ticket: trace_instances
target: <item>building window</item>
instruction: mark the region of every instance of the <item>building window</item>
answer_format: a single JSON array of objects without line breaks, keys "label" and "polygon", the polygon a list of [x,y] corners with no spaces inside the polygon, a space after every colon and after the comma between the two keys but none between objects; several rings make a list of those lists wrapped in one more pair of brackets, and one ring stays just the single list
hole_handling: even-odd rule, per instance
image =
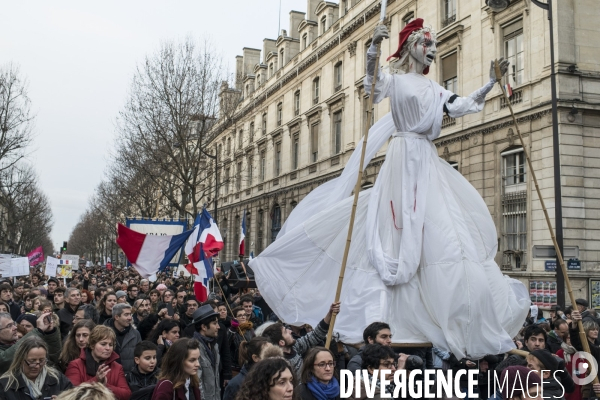
[{"label": "building window", "polygon": [[281,228],[281,209],[279,205],[275,204],[272,211],[271,220],[271,242],[274,242]]},{"label": "building window", "polygon": [[280,51],[279,67],[281,70],[285,64],[284,56],[285,52],[283,48]]},{"label": "building window", "polygon": [[321,34],[324,34],[326,32],[327,28],[327,18],[325,14],[321,19]]},{"label": "building window", "polygon": [[238,134],[238,149],[241,149],[243,144],[243,131],[241,128]]},{"label": "building window", "polygon": [[293,135],[292,148],[292,169],[294,170],[298,169],[299,163],[299,133],[297,133]]},{"label": "building window", "polygon": [[257,253],[259,253],[263,250],[264,234],[264,214],[263,210],[259,210],[258,212],[257,219],[257,226],[258,230],[257,235]]},{"label": "building window", "polygon": [[445,27],[451,24],[456,21],[456,0],[443,0],[444,8],[444,18],[442,22],[442,26]]},{"label": "building window", "polygon": [[224,188],[225,194],[227,194],[229,193],[229,185],[230,173],[230,169],[228,166],[225,171],[225,177],[224,184],[225,190]]},{"label": "building window", "polygon": [[299,90],[294,93],[294,115],[297,116],[300,114],[300,92]]},{"label": "building window", "polygon": [[217,157],[219,157],[220,158],[222,154],[222,146],[220,143],[217,147]]},{"label": "building window", "polygon": [[231,154],[231,138],[229,137],[227,138],[226,147],[226,154],[229,155]]},{"label": "building window", "polygon": [[503,255],[502,270],[522,269],[522,266],[526,264],[526,259],[525,254],[527,250],[527,206],[526,173],[524,153],[522,148],[517,148],[502,153],[502,213],[503,221],[502,226],[503,246]]},{"label": "building window", "polygon": [[278,103],[280,104],[277,104],[277,126],[281,126],[282,124],[282,103]]},{"label": "building window", "polygon": [[281,171],[281,142],[277,142],[275,146],[275,176],[277,177],[280,175]]},{"label": "building window", "polygon": [[403,28],[408,24],[414,20],[414,12],[412,11],[408,13],[402,18],[402,28]]},{"label": "building window", "polygon": [[443,84],[444,88],[456,94],[457,90],[457,54],[456,52],[443,58],[442,59],[442,68]]},{"label": "building window", "polygon": [[259,73],[256,78],[256,87],[258,88],[261,84],[261,76]]},{"label": "building window", "polygon": [[252,185],[253,177],[253,165],[251,161],[249,161],[248,164],[248,186],[250,186]]},{"label": "building window", "polygon": [[318,161],[318,142],[319,124],[317,123],[312,125],[311,126],[311,130],[310,134],[311,138],[311,163],[314,163]]},{"label": "building window", "polygon": [[254,122],[251,122],[249,128],[249,141],[251,144],[254,140]]},{"label": "building window", "polygon": [[272,61],[269,66],[269,77],[273,76],[274,74],[274,65]]},{"label": "building window", "polygon": [[261,126],[262,132],[263,137],[266,133],[267,127],[267,113],[264,113],[262,116]]},{"label": "building window", "polygon": [[260,160],[260,178],[261,182],[264,182],[266,175],[266,154],[265,150],[263,150],[261,151]]},{"label": "building window", "polygon": [[302,37],[302,49],[306,49],[308,45],[308,34],[306,33],[304,33]]},{"label": "building window", "polygon": [[509,76],[513,79],[508,78],[513,85],[519,85],[523,82],[524,68],[524,57],[523,34],[523,21],[519,20],[503,28],[504,44],[504,58],[510,62]]},{"label": "building window", "polygon": [[341,90],[342,86],[343,67],[341,61],[340,61],[334,65],[334,92]]},{"label": "building window", "polygon": [[320,84],[320,80],[319,77],[316,77],[313,81],[313,104],[315,105],[319,103]]},{"label": "building window", "polygon": [[342,119],[342,110],[333,113],[333,146],[334,154],[339,154],[341,151],[341,141]]},{"label": "building window", "polygon": [[236,181],[236,191],[240,191],[242,186],[241,184],[242,182],[242,162],[238,162],[237,166]]},{"label": "building window", "polygon": [[[502,153],[503,161],[503,170],[504,188],[509,189],[515,186],[519,186],[518,190],[524,190],[525,188],[526,177],[525,160],[523,149],[517,149],[515,150],[509,151]],[[514,191],[512,188],[510,191]]]},{"label": "building window", "polygon": [[341,16],[343,16],[347,14],[348,8],[348,0],[341,0],[341,5],[340,9],[342,13]]}]

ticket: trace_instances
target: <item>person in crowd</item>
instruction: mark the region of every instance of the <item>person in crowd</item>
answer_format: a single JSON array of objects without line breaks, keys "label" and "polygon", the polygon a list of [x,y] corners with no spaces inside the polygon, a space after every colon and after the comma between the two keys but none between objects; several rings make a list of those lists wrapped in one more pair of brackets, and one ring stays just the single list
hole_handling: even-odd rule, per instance
[{"label": "person in crowd", "polygon": [[175,295],[173,291],[169,289],[167,289],[162,292],[162,302],[166,304],[171,304],[172,300],[175,298]]},{"label": "person in crowd", "polygon": [[149,315],[150,307],[149,299],[141,298],[134,301],[133,308],[134,312],[133,317],[133,326],[136,327]]},{"label": "person in crowd", "polygon": [[569,327],[567,322],[563,318],[559,318],[554,320],[553,324],[554,328],[548,333],[546,346],[550,352],[555,353],[560,349],[563,342],[565,341],[569,334]]},{"label": "person in crowd", "polygon": [[116,400],[114,394],[107,388],[103,384],[97,383],[83,383],[64,392],[53,400],[83,400],[81,399],[90,400]]},{"label": "person in crowd", "polygon": [[158,290],[154,289],[152,289],[149,294],[150,304],[152,314],[153,313],[157,313],[159,303],[161,294]]},{"label": "person in crowd", "polygon": [[[392,334],[389,324],[382,322],[373,322],[367,326],[363,332],[364,345],[376,343],[386,346],[391,346],[392,342]],[[365,346],[362,346],[357,354],[351,358],[346,367],[346,369],[350,371],[354,374],[355,370],[361,369],[362,361],[362,352]]]},{"label": "person in crowd", "polygon": [[116,340],[114,352],[119,355],[120,359],[119,361],[125,371],[129,371],[134,365],[134,346],[142,340],[139,332],[131,326],[132,318],[131,306],[127,303],[119,303],[114,306],[112,310],[112,317],[104,322],[104,325],[113,329],[116,336]]},{"label": "person in crowd", "polygon": [[597,320],[588,307],[589,307],[589,303],[587,300],[579,298],[580,299],[576,299],[576,303],[577,309],[581,315],[581,317],[583,322],[589,321],[593,321],[597,323]]},{"label": "person in crowd", "polygon": [[157,366],[157,346],[153,343],[149,341],[142,341],[136,345],[134,351],[134,357],[135,365],[131,370],[126,373],[126,379],[133,396],[140,390],[151,385],[155,385],[158,381],[157,377],[160,370]]},{"label": "person in crowd", "polygon": [[[385,388],[381,387],[382,376],[378,375],[375,382],[373,375],[374,370],[390,370],[390,375],[386,376],[387,379],[393,381],[393,375],[396,369],[403,369],[404,365],[397,364],[397,357],[391,346],[384,346],[378,343],[365,345],[362,355],[362,363],[361,368],[368,371],[369,385],[375,384],[375,392],[374,399],[380,399],[384,398],[382,391],[384,390],[391,396],[394,390],[393,383],[388,384]],[[361,399],[366,399],[367,397],[364,379],[361,374],[360,387],[355,387],[352,398]],[[360,395],[357,393],[360,389]]]},{"label": "person in crowd", "polygon": [[13,292],[13,287],[8,283],[2,283],[0,286],[0,300],[8,304],[9,308],[9,312],[13,320],[16,320],[21,313],[21,309],[19,305],[14,302],[12,298]]},{"label": "person in crowd", "polygon": [[546,348],[547,334],[544,329],[537,325],[531,325],[525,329],[524,336],[524,346],[523,350],[531,352],[532,351]]},{"label": "person in crowd", "polygon": [[82,320],[74,323],[74,325],[64,342],[59,358],[59,364],[64,372],[70,362],[80,357],[81,351],[88,347],[90,334],[97,324],[90,320]]},{"label": "person in crowd", "polygon": [[50,312],[52,312],[53,308],[52,303],[44,297],[41,297],[40,295],[41,301],[40,299],[40,304],[38,310],[39,311],[43,313]]},{"label": "person in crowd", "polygon": [[17,281],[13,286],[13,299],[17,304],[22,305],[25,293],[25,290],[23,282],[19,281]]},{"label": "person in crowd", "polygon": [[237,395],[236,400],[287,400],[298,399],[297,390],[298,382],[288,362],[280,358],[268,358],[257,363],[248,374]]},{"label": "person in crowd", "polygon": [[[571,381],[573,378],[574,367],[573,362],[573,355],[578,351],[571,344],[570,336],[568,334],[564,342],[562,342],[561,347],[556,353],[557,356],[561,358],[564,362],[564,370],[570,375]],[[580,385],[575,385],[574,391],[571,393],[565,393],[565,400],[582,400],[581,387]],[[582,357],[575,361],[577,362],[577,370],[584,370],[581,365],[586,362]]]},{"label": "person in crowd", "polygon": [[65,304],[65,295],[66,289],[63,287],[59,287],[55,289],[52,301],[53,307],[53,312],[57,313],[60,309],[64,308]]},{"label": "person in crowd", "polygon": [[[239,347],[242,342],[251,340],[255,335],[252,322],[248,321],[246,312],[242,307],[238,307],[233,310],[233,312],[235,319],[231,321],[231,326],[227,332],[230,349],[230,353],[232,356],[232,362],[233,370],[239,372],[242,366],[238,363],[239,357]],[[219,320],[222,321],[221,314],[220,312]]]},{"label": "person in crowd", "polygon": [[181,287],[176,291],[176,296],[178,307],[181,313],[185,312],[184,311],[183,307],[186,299],[187,297],[187,292],[185,288]]},{"label": "person in crowd", "polygon": [[303,366],[301,371],[300,378],[301,383],[299,387],[300,397],[303,400],[340,400],[340,389],[339,382],[335,374],[335,369],[336,365],[333,353],[325,347],[315,347],[310,349],[304,358]]},{"label": "person in crowd", "polygon": [[117,304],[117,298],[114,293],[106,292],[98,304],[98,310],[100,314],[99,324],[103,324],[104,322],[112,317],[112,311],[113,307]]},{"label": "person in crowd", "polygon": [[340,302],[331,305],[328,313],[312,332],[297,340],[292,338],[291,330],[287,328],[281,323],[276,323],[268,327],[263,331],[262,335],[266,337],[275,345],[281,347],[285,357],[291,364],[295,373],[299,375],[303,361],[303,356],[307,353],[310,348],[324,344],[331,319],[334,313],[339,313],[340,309]]},{"label": "person in crowd", "polygon": [[179,323],[171,319],[163,319],[149,335],[148,340],[156,345],[157,345],[157,353],[158,365],[160,366],[162,362],[162,359],[174,342],[180,339],[180,327]]},{"label": "person in crowd", "polygon": [[37,318],[34,314],[25,313],[20,315],[15,322],[21,326],[25,329],[26,333],[30,332],[36,328],[36,324]]},{"label": "person in crowd", "polygon": [[84,382],[98,382],[110,389],[118,400],[128,400],[131,393],[126,381],[122,366],[116,361],[120,356],[113,351],[116,340],[116,336],[113,329],[102,325],[97,325],[92,331],[89,337],[88,347],[82,350],[79,358],[70,362],[65,373],[75,387]]},{"label": "person in crowd", "polygon": [[[12,361],[19,346],[16,345],[18,337],[17,332],[17,325],[13,320],[10,314],[6,313],[0,313],[0,375],[9,370]],[[32,336],[39,336],[45,341],[49,350],[48,358],[54,363],[58,362],[58,357],[61,346],[61,340],[59,331],[55,328],[55,324],[50,312],[41,314],[37,319],[36,324],[37,328],[26,334],[23,339]]]},{"label": "person in crowd", "polygon": [[138,297],[139,291],[139,286],[134,283],[127,285],[127,302],[133,307],[134,303]]},{"label": "person in crowd", "polygon": [[52,277],[48,279],[47,284],[47,294],[46,296],[49,301],[53,302],[55,290],[60,286],[60,284],[57,278],[53,277]]},{"label": "person in crowd", "polygon": [[542,392],[541,388],[542,384],[540,376],[528,368],[523,366],[509,366],[502,371],[500,381],[504,383],[501,393],[503,400],[542,400]]},{"label": "person in crowd", "polygon": [[283,357],[283,352],[278,346],[274,346],[266,337],[254,337],[249,341],[241,343],[239,351],[239,363],[242,367],[239,373],[230,380],[224,391],[223,400],[234,400],[248,373],[255,364],[263,359],[275,357]]},{"label": "person in crowd", "polygon": [[23,305],[24,311],[24,312],[28,312],[26,313],[33,311],[33,300],[38,296],[34,295],[36,294],[30,293],[25,296]]},{"label": "person in crowd", "polygon": [[201,383],[198,374],[200,370],[200,349],[202,345],[195,339],[184,338],[174,343],[171,349],[165,356],[163,362],[163,366],[158,377],[159,380],[154,390],[151,400],[204,400],[207,398],[201,395],[200,387]]},{"label": "person in crowd", "polygon": [[48,360],[48,345],[42,338],[33,335],[21,340],[12,360],[10,367],[0,378],[0,400],[17,400],[46,399],[51,398],[72,387],[71,381],[59,371],[47,364]]},{"label": "person in crowd", "polygon": [[73,326],[73,320],[76,313],[81,303],[81,295],[79,289],[73,287],[69,287],[65,292],[67,305],[57,313],[60,321],[60,328],[62,339],[64,340]]},{"label": "person in crowd", "polygon": [[151,313],[138,325],[136,329],[137,329],[141,336],[142,340],[147,340],[151,332],[157,325],[160,321],[157,314]]},{"label": "person in crowd", "polygon": [[93,299],[93,295],[89,290],[85,289],[81,289],[80,291],[81,295],[81,303],[84,304],[90,304],[91,300]]},{"label": "person in crowd", "polygon": [[187,326],[191,324],[193,320],[193,315],[198,308],[199,304],[197,300],[194,296],[187,296],[187,297],[184,303],[184,312],[181,316],[181,322]]},{"label": "person in crowd", "polygon": [[543,397],[549,399],[563,399],[565,389],[555,378],[554,374],[559,367],[559,360],[551,353],[546,348],[532,351],[526,358],[528,368],[536,372],[542,379]]},{"label": "person in crowd", "polygon": [[261,309],[254,305],[254,297],[251,295],[244,295],[240,300],[240,304],[247,314],[248,320],[254,324],[254,326],[258,326],[264,322],[264,320]]},{"label": "person in crowd", "polygon": [[233,318],[233,317],[228,314],[228,309],[227,305],[223,302],[219,302],[217,306],[218,311],[220,315],[219,316],[220,321],[228,330],[231,326],[231,322]]},{"label": "person in crowd", "polygon": [[220,376],[221,358],[217,341],[220,327],[218,320],[218,314],[211,305],[204,305],[197,309],[193,316],[194,318],[192,322],[195,330],[193,337],[200,342],[200,368],[199,372],[200,380],[200,390],[203,400],[220,400]]},{"label": "person in crowd", "polygon": [[115,294],[117,298],[117,304],[120,304],[127,303],[127,294],[126,292],[122,290],[118,290]]},{"label": "person in crowd", "polygon": [[10,306],[6,303],[2,301],[0,301],[0,312],[5,313],[10,313]]},{"label": "person in crowd", "polygon": [[99,314],[97,308],[91,304],[82,304],[78,309],[73,318],[73,324],[84,319],[88,319],[92,321],[97,324],[99,323]]}]

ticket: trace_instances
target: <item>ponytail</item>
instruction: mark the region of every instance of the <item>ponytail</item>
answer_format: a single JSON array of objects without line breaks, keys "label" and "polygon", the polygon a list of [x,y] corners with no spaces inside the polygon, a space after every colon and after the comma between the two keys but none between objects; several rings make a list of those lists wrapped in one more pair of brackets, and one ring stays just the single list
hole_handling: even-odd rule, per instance
[{"label": "ponytail", "polygon": [[270,343],[268,339],[264,337],[258,336],[253,338],[249,341],[242,341],[239,348],[239,365],[243,365],[246,364],[250,366],[255,363],[252,357],[254,355],[260,356],[261,351],[264,346],[268,343]]}]

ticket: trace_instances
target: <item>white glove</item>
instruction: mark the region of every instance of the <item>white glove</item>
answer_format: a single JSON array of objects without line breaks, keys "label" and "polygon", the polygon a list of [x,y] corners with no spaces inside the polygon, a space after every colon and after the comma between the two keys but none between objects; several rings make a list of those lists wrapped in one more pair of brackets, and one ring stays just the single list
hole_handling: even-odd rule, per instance
[{"label": "white glove", "polygon": [[389,38],[389,33],[386,25],[377,25],[375,29],[372,41],[372,44],[376,45],[382,42],[385,37],[385,39]]}]

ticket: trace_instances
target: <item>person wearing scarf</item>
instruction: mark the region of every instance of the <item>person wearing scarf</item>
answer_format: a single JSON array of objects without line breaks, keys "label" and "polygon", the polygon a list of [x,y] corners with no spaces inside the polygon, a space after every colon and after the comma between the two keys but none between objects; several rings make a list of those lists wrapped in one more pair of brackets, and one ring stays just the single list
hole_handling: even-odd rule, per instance
[{"label": "person wearing scarf", "polygon": [[44,340],[36,336],[29,336],[19,341],[19,347],[16,352],[10,367],[8,371],[0,377],[0,391],[2,399],[11,400],[30,399],[34,400],[48,398],[59,395],[62,392],[71,388],[72,384],[66,376],[56,369],[47,365],[48,348]]},{"label": "person wearing scarf", "polygon": [[228,338],[230,349],[230,354],[232,354],[232,365],[234,370],[238,372],[240,371],[242,366],[239,363],[239,348],[242,342],[246,341],[247,342],[256,336],[253,328],[254,326],[252,322],[248,320],[245,310],[241,307],[238,307],[233,310],[233,314],[235,318],[231,320],[230,327],[228,331]]},{"label": "person wearing scarf", "polygon": [[[569,336],[566,341],[561,342],[561,347],[556,353],[557,356],[561,358],[565,361],[565,369],[572,377],[573,366],[573,362],[572,357],[577,351],[577,349],[571,345]],[[582,386],[576,384],[573,393],[564,393],[565,400],[582,400]],[[577,364],[578,370],[583,370],[582,364],[586,362],[581,358],[577,360]],[[583,378],[583,376],[579,376],[579,378]]]},{"label": "person wearing scarf", "polygon": [[314,347],[306,354],[301,371],[301,383],[299,387],[300,396],[302,400],[335,400],[340,399],[340,388],[338,380],[335,375],[336,371],[333,353],[325,347]]}]

